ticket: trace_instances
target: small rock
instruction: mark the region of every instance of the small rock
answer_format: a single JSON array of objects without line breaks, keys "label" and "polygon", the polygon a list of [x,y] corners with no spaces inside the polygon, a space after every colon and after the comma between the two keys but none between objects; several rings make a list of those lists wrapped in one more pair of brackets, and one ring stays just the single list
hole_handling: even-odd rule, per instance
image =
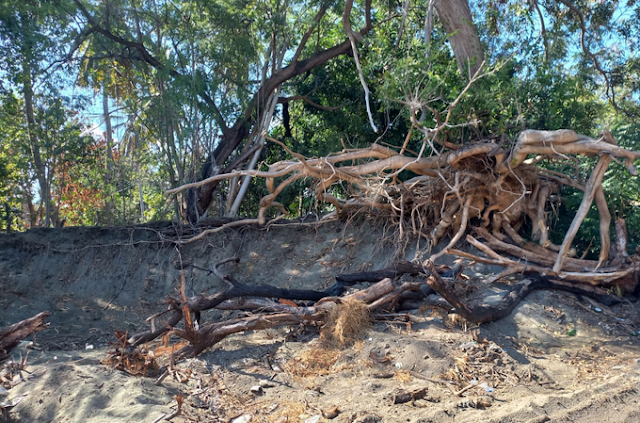
[{"label": "small rock", "polygon": [[252,415],[248,414],[246,414],[231,420],[231,423],[247,423],[251,421],[252,417]]},{"label": "small rock", "polygon": [[315,415],[308,418],[303,422],[306,423],[317,423],[320,419],[321,416],[319,415]]},{"label": "small rock", "polygon": [[327,419],[332,419],[336,417],[340,414],[340,411],[337,406],[332,408],[327,410],[322,411],[322,416]]},{"label": "small rock", "polygon": [[257,385],[250,387],[250,392],[254,394],[255,395],[262,395],[264,392],[262,387],[258,385]]},{"label": "small rock", "polygon": [[383,421],[381,417],[373,414],[361,413],[363,412],[359,413],[355,414],[357,415],[353,415],[350,421],[353,423],[378,423]]},{"label": "small rock", "polygon": [[269,388],[277,386],[272,382],[267,380],[262,380],[259,382],[259,386],[263,388]]}]

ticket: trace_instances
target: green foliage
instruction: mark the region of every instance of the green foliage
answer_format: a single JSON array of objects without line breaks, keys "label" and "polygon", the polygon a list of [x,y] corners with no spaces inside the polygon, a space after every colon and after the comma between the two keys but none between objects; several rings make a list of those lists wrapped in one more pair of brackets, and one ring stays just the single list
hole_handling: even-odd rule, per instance
[{"label": "green foliage", "polygon": [[[261,84],[272,72],[275,51],[282,53],[282,67],[290,66],[299,44],[311,26],[321,4],[327,7],[325,16],[311,32],[299,58],[305,60],[346,40],[341,18],[345,2],[267,0],[111,1],[34,1],[0,0],[0,191],[0,228],[6,228],[10,217],[12,230],[43,224],[44,197],[60,221],[79,225],[136,223],[157,219],[182,218],[184,198],[166,198],[162,192],[197,178],[201,162],[219,144],[226,128],[256,112],[249,108]],[[579,17],[560,2],[527,2],[484,0],[470,4],[486,50],[486,70],[499,69],[474,83],[452,110],[448,127],[439,132],[440,139],[462,144],[490,137],[512,139],[523,129],[570,129],[593,136],[609,126],[624,147],[638,149],[640,81],[640,5],[634,3],[576,3],[585,19],[587,43],[612,86],[606,87],[604,76],[578,41],[582,31]],[[364,78],[371,92],[372,116],[380,131],[374,134],[369,124],[363,92],[353,58],[344,54],[280,85],[280,96],[293,98],[287,104],[289,126],[285,129],[283,104],[279,106],[268,131],[294,151],[307,156],[322,156],[347,148],[364,147],[374,142],[394,147],[403,146],[411,126],[412,110],[423,127],[432,128],[443,122],[450,106],[466,87],[469,76],[460,73],[446,33],[436,18],[428,46],[424,31],[429,1],[413,1],[403,22],[401,2],[373,1],[374,29],[358,47]],[[640,224],[637,178],[629,178],[622,167],[613,164],[604,181],[611,208],[626,218],[631,229]],[[279,199],[293,215],[317,210],[306,180],[293,183]],[[570,221],[582,195],[566,191],[559,209],[558,234]],[[265,192],[263,181],[253,181],[240,213],[254,215]],[[259,160],[269,163],[289,158],[280,146],[268,142]],[[590,214],[580,235],[580,245],[587,245],[598,231]],[[406,152],[413,155],[423,147],[424,135],[414,128]],[[364,25],[363,2],[356,2],[350,21],[355,29]],[[27,87],[33,92],[33,129],[27,125]],[[580,176],[587,175],[592,162],[580,163]],[[94,97],[90,102],[78,101],[77,93]],[[636,230],[630,230],[631,244],[637,243]],[[105,135],[107,117],[114,130]],[[228,184],[223,184],[222,195],[228,195]],[[345,194],[339,186],[335,195]]]},{"label": "green foliage", "polygon": [[28,156],[23,146],[27,144],[25,126],[20,114],[21,102],[12,94],[4,91],[0,96],[0,228],[4,230],[20,230],[25,228],[23,204],[25,193],[25,188],[31,186],[32,180],[28,174]]}]

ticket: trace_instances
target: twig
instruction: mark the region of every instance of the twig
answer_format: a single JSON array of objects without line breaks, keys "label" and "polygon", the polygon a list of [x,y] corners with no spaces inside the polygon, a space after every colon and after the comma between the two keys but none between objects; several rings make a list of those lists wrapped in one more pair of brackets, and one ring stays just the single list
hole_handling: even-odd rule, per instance
[{"label": "twig", "polygon": [[580,29],[581,29],[580,43],[584,53],[591,58],[597,70],[604,78],[606,85],[606,92],[610,99],[611,103],[616,109],[618,108],[616,103],[614,87],[612,86],[607,74],[601,66],[596,56],[590,50],[586,44],[585,40],[586,34],[586,27],[584,15],[577,7],[567,0],[558,0],[562,3],[578,16]]},{"label": "twig", "polygon": [[474,382],[472,382],[468,385],[458,391],[454,392],[454,395],[460,397],[466,392],[471,389],[475,387],[480,386],[478,385],[484,381],[484,378],[483,378],[478,381]]}]

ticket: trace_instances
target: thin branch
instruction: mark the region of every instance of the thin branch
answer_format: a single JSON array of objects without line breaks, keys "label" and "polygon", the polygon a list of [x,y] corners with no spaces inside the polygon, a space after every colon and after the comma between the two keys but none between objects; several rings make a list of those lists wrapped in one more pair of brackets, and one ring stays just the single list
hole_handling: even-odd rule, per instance
[{"label": "thin branch", "polygon": [[403,7],[402,12],[402,18],[399,30],[398,31],[398,36],[396,41],[395,48],[397,50],[401,41],[408,13],[409,6],[410,4],[410,0],[406,0]]},{"label": "thin branch", "polygon": [[298,60],[311,35],[325,14],[327,9],[328,3],[323,3],[320,9],[316,15],[313,23],[311,26],[303,36],[291,61],[291,63],[296,63]]},{"label": "thin branch", "polygon": [[344,29],[348,36],[353,54],[360,81],[363,87],[365,94],[365,101],[368,115],[371,127],[375,133],[378,133],[378,129],[374,123],[370,105],[370,98],[369,100],[370,93],[366,82],[363,73],[359,59],[358,50],[357,51],[356,41],[362,41],[362,37],[359,35],[357,36],[351,28],[350,19],[353,4],[353,0],[346,0],[342,21]]},{"label": "thin branch", "polygon": [[581,33],[580,41],[583,52],[591,58],[595,67],[605,80],[606,86],[606,92],[610,99],[612,105],[617,109],[615,97],[615,92],[607,74],[601,66],[596,56],[590,50],[586,44],[585,40],[586,34],[586,27],[584,15],[577,7],[567,0],[558,0],[562,3],[578,16]]},{"label": "thin branch", "polygon": [[427,15],[425,19],[424,31],[425,31],[424,39],[426,50],[425,56],[428,60],[430,54],[431,34],[433,30],[433,12],[434,6],[437,0],[429,0]]},{"label": "thin branch", "polygon": [[531,0],[533,5],[537,12],[539,17],[541,28],[541,36],[542,34],[543,41],[545,48],[545,59],[548,63],[549,59],[549,47],[547,37],[546,29],[545,25],[544,18],[539,7],[538,0]]}]

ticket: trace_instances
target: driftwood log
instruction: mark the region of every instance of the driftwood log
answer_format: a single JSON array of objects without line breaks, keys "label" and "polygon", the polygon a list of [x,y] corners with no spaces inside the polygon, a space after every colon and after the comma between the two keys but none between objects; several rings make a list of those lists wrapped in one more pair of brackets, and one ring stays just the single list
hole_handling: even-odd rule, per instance
[{"label": "driftwood log", "polygon": [[2,361],[9,357],[10,351],[18,345],[20,341],[37,332],[45,329],[49,326],[46,320],[50,314],[47,310],[32,317],[16,323],[4,328],[0,328],[0,361]]}]

